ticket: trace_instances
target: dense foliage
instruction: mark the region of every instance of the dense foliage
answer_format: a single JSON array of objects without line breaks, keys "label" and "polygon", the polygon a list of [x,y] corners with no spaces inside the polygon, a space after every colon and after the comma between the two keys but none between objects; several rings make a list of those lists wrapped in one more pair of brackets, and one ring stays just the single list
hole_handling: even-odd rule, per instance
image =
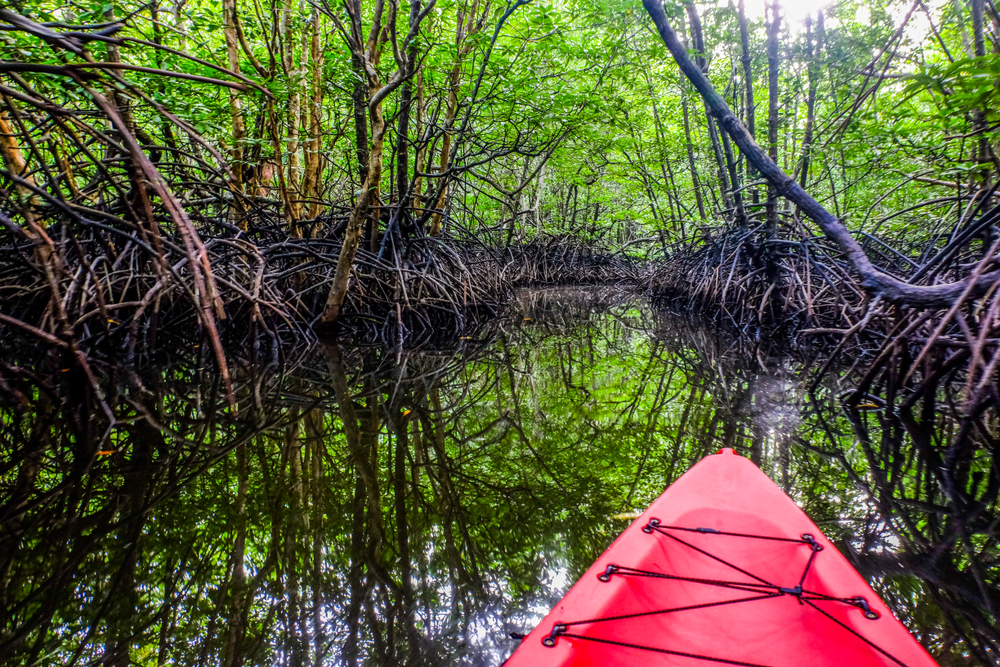
[{"label": "dense foliage", "polygon": [[[741,160],[731,176],[722,153],[716,153],[701,101],[681,77],[637,2],[493,3],[473,0],[406,3],[178,2],[147,5],[17,2],[14,8],[60,32],[124,21],[121,47],[98,39],[87,44],[96,67],[119,61],[132,69],[113,70],[150,97],[115,94],[145,146],[169,149],[157,157],[166,162],[204,157],[219,171],[223,165],[165,114],[169,112],[208,141],[233,168],[229,184],[247,197],[281,200],[292,233],[317,232],[303,222],[352,204],[378,148],[383,154],[373,206],[409,199],[428,231],[442,223],[499,244],[541,233],[567,233],[646,251],[703,234],[707,227],[735,219],[731,191],[742,187],[750,215],[763,216],[756,180]],[[770,95],[777,93],[777,161],[790,173],[804,172],[805,186],[859,232],[891,236],[901,249],[923,247],[996,172],[997,96],[996,13],[988,2],[985,17],[962,3],[861,3],[844,1],[811,12],[794,4],[779,10],[776,89],[769,89],[766,41],[772,13],[722,2],[671,8],[684,33],[704,42],[705,68],[763,145],[768,143]],[[77,82],[63,71],[18,70],[16,62],[60,66],[85,60],[21,31],[6,31],[0,37],[6,121],[17,107],[30,126],[33,113],[16,91],[82,111],[92,107]],[[8,170],[14,150],[36,171],[44,159],[33,150],[73,151],[65,128],[35,126],[36,147],[5,144]],[[209,81],[177,78],[177,73],[238,82],[227,70],[260,85],[237,90]],[[86,193],[87,179],[67,172],[61,187]],[[176,184],[194,201],[197,183]],[[740,19],[747,25],[744,57]]]}]

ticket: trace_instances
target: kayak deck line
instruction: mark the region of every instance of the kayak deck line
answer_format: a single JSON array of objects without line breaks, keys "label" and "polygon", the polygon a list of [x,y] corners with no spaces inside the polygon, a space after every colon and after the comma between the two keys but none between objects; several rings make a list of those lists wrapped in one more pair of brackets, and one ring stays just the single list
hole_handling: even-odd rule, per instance
[{"label": "kayak deck line", "polygon": [[[902,667],[908,666],[894,656],[817,606],[812,602],[819,601],[834,601],[861,609],[868,620],[878,620],[881,615],[874,611],[863,596],[835,597],[804,589],[803,585],[818,553],[824,549],[811,534],[804,533],[798,538],[730,532],[706,527],[663,526],[657,518],[651,518],[641,532],[663,535],[761,583],[708,579],[669,574],[610,563],[596,578],[605,584],[615,575],[674,580],[758,593],[759,595],[656,610],[570,621],[557,621],[548,635],[541,640],[543,645],[552,649],[560,636],[721,663],[752,667],[769,667],[761,664],[695,654],[656,647],[623,642],[617,640],[569,633],[571,626],[614,621],[764,600],[785,596],[795,597],[801,605],[808,605],[823,614]],[[700,534],[795,543],[810,546],[811,553],[795,586],[781,587],[706,550],[686,542],[668,531],[696,532]]]},{"label": "kayak deck line", "polygon": [[[686,529],[680,528],[680,530],[690,530],[705,534],[735,536],[743,538],[773,540],[804,544],[808,544],[812,550],[799,582],[800,588],[814,561],[816,554],[824,548],[815,541],[811,534],[803,534],[799,539],[743,534],[719,531],[712,529]],[[642,528],[642,532],[649,534],[656,532],[666,536],[715,560],[730,568],[734,569],[763,583],[774,586],[764,579],[689,543],[666,531],[675,527],[661,526],[657,518],[651,518],[646,526]]]},{"label": "kayak deck line", "polygon": [[750,460],[727,449],[703,458],[661,493],[614,541],[524,639],[504,664],[511,667],[686,667],[708,663],[746,667],[789,667],[808,664],[812,667],[938,667],[932,656],[920,645],[866,580],[800,507]]},{"label": "kayak deck line", "polygon": [[584,635],[566,634],[565,636],[600,643],[654,652],[663,654],[672,655],[707,661],[740,666],[741,667],[770,667],[772,666],[756,663],[752,663],[728,659],[712,657],[667,649],[647,646],[623,642],[615,640],[591,637]]}]

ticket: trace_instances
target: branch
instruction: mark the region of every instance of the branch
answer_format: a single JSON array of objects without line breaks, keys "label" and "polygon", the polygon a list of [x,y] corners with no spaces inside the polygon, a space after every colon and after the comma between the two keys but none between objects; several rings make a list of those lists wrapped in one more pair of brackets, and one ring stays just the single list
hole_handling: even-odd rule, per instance
[{"label": "branch", "polygon": [[[0,9],[0,19],[8,21],[14,29],[26,32],[39,38],[54,48],[67,50],[81,57],[85,50],[86,43],[92,40],[120,42],[110,37],[124,26],[118,23],[97,33],[82,33],[60,34],[41,24],[35,22],[8,9]],[[9,29],[6,25],[4,29]]]},{"label": "branch", "polygon": [[[170,53],[233,77],[238,79],[244,83],[254,87],[269,96],[272,96],[271,92],[245,76],[220,66],[175,49],[150,41],[127,37],[122,39],[122,42],[126,44],[132,43],[147,46]],[[268,77],[268,71],[261,66],[256,60],[252,60],[251,63],[261,76]],[[247,53],[248,57],[253,54]]]},{"label": "branch", "polygon": [[[396,63],[401,63],[388,82],[373,95],[369,103],[369,109],[372,114],[376,107],[391,93],[407,80],[413,77],[416,73],[416,68],[409,70],[404,59],[399,58]],[[418,20],[410,29],[403,43],[403,53],[405,53],[413,39],[418,33],[419,27],[423,19],[435,5],[436,0],[431,0],[426,7],[418,16]],[[393,48],[396,49],[396,43],[393,39]],[[366,68],[370,65],[365,61]]]},{"label": "branch", "polygon": [[[70,71],[74,71],[84,68],[91,68],[111,70],[126,70],[155,75],[165,76],[226,87],[246,92],[248,87],[240,83],[231,82],[213,78],[160,69],[151,68],[121,63],[96,62],[92,63],[73,63],[60,66],[17,62],[0,61],[0,73],[15,72],[44,73],[71,77]],[[93,74],[85,74],[82,78],[92,78]]]}]

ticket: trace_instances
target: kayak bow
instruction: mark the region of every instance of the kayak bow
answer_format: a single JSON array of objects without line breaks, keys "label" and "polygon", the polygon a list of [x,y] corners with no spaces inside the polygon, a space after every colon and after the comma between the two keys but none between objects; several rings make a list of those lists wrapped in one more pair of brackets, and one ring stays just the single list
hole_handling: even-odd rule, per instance
[{"label": "kayak bow", "polygon": [[726,448],[700,461],[665,491],[636,521],[629,526],[525,639],[506,663],[506,667],[589,667],[723,664],[750,667],[932,667],[936,664],[853,567],[798,506],[749,460]]}]

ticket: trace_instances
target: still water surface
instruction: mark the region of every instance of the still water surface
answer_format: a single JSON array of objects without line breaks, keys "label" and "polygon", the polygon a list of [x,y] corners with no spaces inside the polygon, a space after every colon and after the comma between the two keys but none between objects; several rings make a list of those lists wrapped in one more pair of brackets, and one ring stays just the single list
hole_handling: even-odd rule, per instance
[{"label": "still water surface", "polygon": [[163,341],[179,350],[168,359],[126,367],[110,362],[101,367],[115,424],[109,428],[98,404],[56,366],[29,368],[5,361],[0,394],[3,424],[0,477],[0,663],[83,665],[500,665],[527,633],[631,519],[696,460],[727,445],[750,457],[808,512],[943,665],[996,664],[1000,599],[995,478],[988,456],[972,491],[973,506],[953,507],[937,489],[933,465],[878,403],[849,412],[836,399],[847,387],[832,374],[812,392],[809,363],[737,349],[725,336],[624,293],[598,288],[523,291],[508,315],[442,349],[412,350],[320,345],[292,352],[262,347],[234,352],[237,411],[231,410],[203,351],[186,341]]}]

